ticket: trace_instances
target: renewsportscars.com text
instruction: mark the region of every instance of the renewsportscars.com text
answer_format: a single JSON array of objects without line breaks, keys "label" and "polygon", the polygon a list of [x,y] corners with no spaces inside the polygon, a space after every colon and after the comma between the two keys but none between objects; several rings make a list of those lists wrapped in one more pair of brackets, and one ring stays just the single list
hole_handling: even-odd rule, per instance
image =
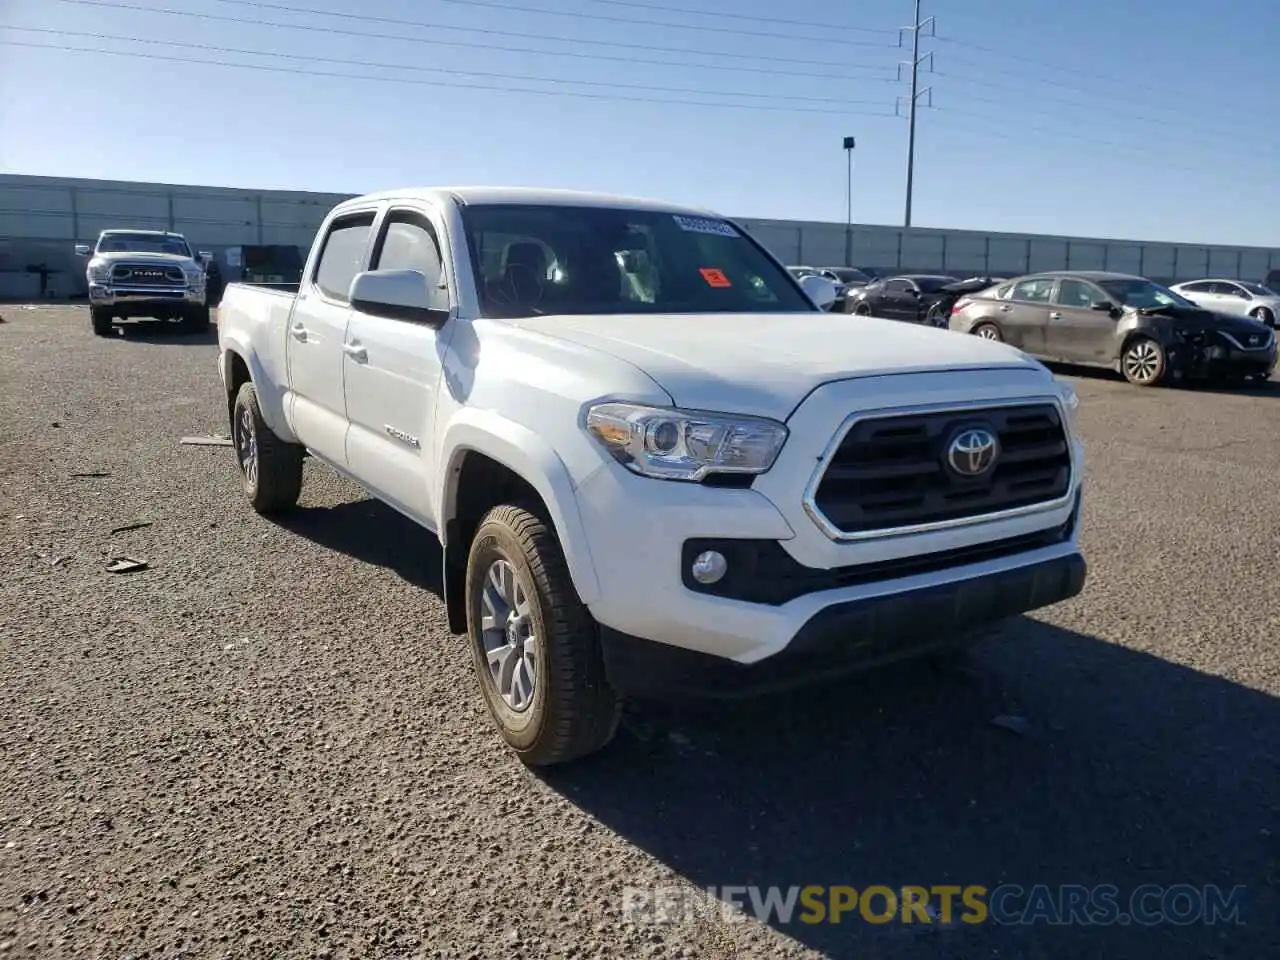
[{"label": "renewsportscars.com text", "polygon": [[677,923],[712,916],[730,923],[752,918],[775,925],[855,923],[1049,925],[1143,925],[1240,924],[1245,888],[1184,885],[1144,885],[1123,893],[1116,885],[1034,885],[1029,887],[1007,884],[991,888],[979,885],[887,886],[821,886],[764,887],[754,886],[624,888],[622,910],[624,918],[635,923]]}]

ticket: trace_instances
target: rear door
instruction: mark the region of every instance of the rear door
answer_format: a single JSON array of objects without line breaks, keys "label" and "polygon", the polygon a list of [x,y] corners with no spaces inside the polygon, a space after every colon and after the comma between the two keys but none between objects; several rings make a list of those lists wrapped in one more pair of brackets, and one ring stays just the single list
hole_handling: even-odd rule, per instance
[{"label": "rear door", "polygon": [[1047,343],[1046,338],[1054,282],[1054,278],[1030,278],[1014,284],[1005,301],[996,308],[997,321],[1006,342],[1034,355],[1044,355]]},{"label": "rear door", "polygon": [[[344,362],[347,411],[351,426],[347,438],[347,456],[353,473],[384,499],[433,529],[437,527],[430,500],[435,402],[443,367],[441,358],[454,327],[451,321],[439,330],[420,321],[372,316],[357,309],[351,312]],[[380,222],[369,269],[409,269],[421,272],[434,305],[444,310],[450,307],[450,292],[446,281],[444,220],[431,205],[414,201],[391,205]]]},{"label": "rear door", "polygon": [[344,468],[347,425],[343,379],[344,341],[350,313],[348,294],[351,281],[365,263],[376,209],[354,211],[331,221],[321,242],[320,253],[301,284],[289,321],[286,344],[291,410],[290,423],[301,442],[319,457]]},{"label": "rear door", "polygon": [[1049,313],[1046,331],[1046,356],[1073,362],[1110,364],[1115,358],[1117,347],[1115,343],[1116,319],[1109,312],[1092,309],[1092,304],[1107,301],[1108,297],[1096,285],[1077,278],[1060,278],[1052,296],[1053,308]]}]

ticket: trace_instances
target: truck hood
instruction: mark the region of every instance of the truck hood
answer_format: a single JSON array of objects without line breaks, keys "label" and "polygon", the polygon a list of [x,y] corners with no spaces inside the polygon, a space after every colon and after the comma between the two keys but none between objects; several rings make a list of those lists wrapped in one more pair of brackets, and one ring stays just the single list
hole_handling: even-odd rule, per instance
[{"label": "truck hood", "polygon": [[152,262],[160,264],[188,264],[194,262],[194,258],[179,255],[150,252],[110,252],[108,253],[95,253],[91,258],[93,262],[102,263],[110,263],[120,261],[143,262]]},{"label": "truck hood", "polygon": [[812,390],[827,382],[878,375],[970,369],[1042,366],[1020,351],[1003,343],[902,322],[825,313],[771,314],[590,315],[540,316],[510,321],[524,329],[560,338],[621,358],[645,372],[670,394],[677,406],[786,419]]}]

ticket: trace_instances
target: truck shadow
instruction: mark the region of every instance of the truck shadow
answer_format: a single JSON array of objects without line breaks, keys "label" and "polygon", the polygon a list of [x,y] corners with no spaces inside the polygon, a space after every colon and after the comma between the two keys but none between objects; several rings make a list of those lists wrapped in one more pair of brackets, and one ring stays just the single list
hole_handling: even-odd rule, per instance
[{"label": "truck shadow", "polygon": [[[1169,384],[1154,389],[1179,389],[1197,392],[1248,397],[1253,396],[1280,400],[1280,381],[1271,379],[1265,382],[1240,385],[1227,385],[1204,381],[1189,381],[1179,384]],[[1136,391],[1144,389],[1140,387],[1130,387],[1122,374],[1104,368],[1072,365],[1056,362],[1045,362],[1055,375],[1063,375],[1085,380],[1115,383]]]},{"label": "truck shadow", "polygon": [[381,502],[370,498],[329,506],[300,507],[272,518],[278,525],[321,546],[370,564],[387,568],[409,583],[441,596],[443,591],[442,574],[442,550],[438,541],[433,535]]},{"label": "truck shadow", "polygon": [[[854,909],[840,924],[769,921],[803,946],[832,957],[1074,957],[1263,956],[1278,942],[1280,842],[1280,701],[1237,684],[1093,638],[1023,617],[977,648],[967,669],[948,673],[907,665],[816,689],[727,705],[648,705],[629,711],[614,746],[591,761],[542,772],[547,784],[693,886],[887,886],[1115,884],[1121,911],[1141,883],[1246,886],[1239,917],[1245,924],[1128,926],[867,923]],[[621,910],[622,887],[664,883],[661,868],[620,880],[611,895]],[[991,721],[1006,715],[1026,720],[1015,732]]]},{"label": "truck shadow", "polygon": [[213,325],[206,331],[194,333],[185,330],[175,321],[133,320],[117,324],[116,328],[125,339],[136,342],[181,346],[206,345],[217,345],[217,330]]}]

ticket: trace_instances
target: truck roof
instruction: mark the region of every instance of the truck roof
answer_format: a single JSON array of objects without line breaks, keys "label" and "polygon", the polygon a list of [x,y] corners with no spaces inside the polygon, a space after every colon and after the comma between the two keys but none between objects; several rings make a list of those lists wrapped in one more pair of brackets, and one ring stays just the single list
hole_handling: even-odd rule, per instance
[{"label": "truck roof", "polygon": [[361,196],[344,202],[343,207],[373,200],[427,200],[439,202],[453,200],[462,204],[516,204],[608,207],[697,216],[718,216],[708,210],[677,205],[649,199],[576,190],[515,187],[472,186],[468,187],[413,187],[382,191]]},{"label": "truck roof", "polygon": [[100,236],[115,235],[123,234],[130,235],[182,237],[182,234],[171,231],[166,231],[143,229],[114,228],[101,231]]}]

